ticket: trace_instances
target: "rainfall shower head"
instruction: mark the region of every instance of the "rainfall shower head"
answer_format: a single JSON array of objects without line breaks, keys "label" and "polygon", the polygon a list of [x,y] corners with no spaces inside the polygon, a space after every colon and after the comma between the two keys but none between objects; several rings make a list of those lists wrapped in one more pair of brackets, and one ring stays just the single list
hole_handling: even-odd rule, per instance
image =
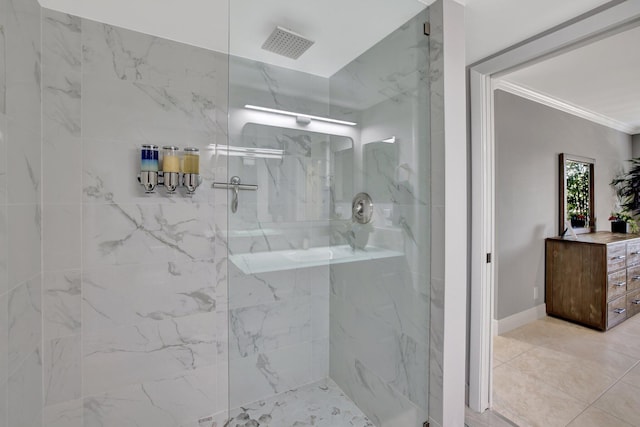
[{"label": "rainfall shower head", "polygon": [[314,44],[314,42],[302,36],[282,27],[277,26],[262,46],[262,49],[293,59],[297,59]]}]

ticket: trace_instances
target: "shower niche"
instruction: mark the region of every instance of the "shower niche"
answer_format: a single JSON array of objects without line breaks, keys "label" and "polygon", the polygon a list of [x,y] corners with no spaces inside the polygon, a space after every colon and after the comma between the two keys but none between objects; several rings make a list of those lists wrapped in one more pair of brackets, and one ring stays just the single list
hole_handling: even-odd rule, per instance
[{"label": "shower niche", "polygon": [[353,141],[350,137],[310,132],[303,129],[285,128],[247,122],[242,128],[241,139],[242,146],[228,149],[242,154],[229,156],[229,168],[246,180],[261,183],[258,191],[239,195],[241,208],[232,211],[229,219],[230,231],[236,250],[229,258],[235,266],[247,274],[263,273],[269,271],[294,270],[298,268],[402,256],[401,248],[392,248],[382,242],[382,246],[366,245],[370,235],[375,234],[375,220],[367,224],[359,224],[352,216],[352,202],[355,174]]}]

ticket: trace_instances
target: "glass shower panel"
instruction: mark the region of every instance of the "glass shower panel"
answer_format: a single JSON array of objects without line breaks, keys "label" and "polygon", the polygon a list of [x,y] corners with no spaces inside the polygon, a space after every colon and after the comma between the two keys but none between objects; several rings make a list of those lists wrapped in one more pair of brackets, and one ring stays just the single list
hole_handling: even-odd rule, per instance
[{"label": "glass shower panel", "polygon": [[[264,29],[264,39],[270,37],[274,16],[312,37],[314,19],[333,14],[330,3],[315,6],[321,10],[302,12],[277,10],[258,23],[256,10],[241,1],[230,4],[229,115],[229,145],[216,147],[216,155],[227,156],[229,181],[228,198],[228,320],[229,425],[313,425],[330,427],[353,426],[420,426],[428,419],[429,291],[429,236],[428,39],[422,29],[428,13],[415,1],[406,0],[400,7],[405,14],[391,13],[397,21],[384,33],[379,32],[340,64],[317,52],[340,52],[323,47],[322,31],[311,48],[297,60],[247,48],[245,30],[250,23]],[[374,199],[374,217],[369,224],[356,224],[352,219],[352,198],[365,191]],[[381,17],[399,6],[395,3],[379,11]],[[348,32],[368,31],[364,24]]]},{"label": "glass shower panel", "polygon": [[[327,116],[329,81],[324,78],[274,65],[235,57],[230,58],[230,119],[228,157],[228,175],[239,177],[242,184],[257,185],[257,190],[228,189],[229,203],[229,395],[231,416],[238,420],[248,417],[257,421],[265,414],[273,416],[283,393],[325,380],[328,376],[329,256],[329,223],[331,158],[334,151],[351,149],[352,141],[349,137],[332,135],[298,123],[302,119],[245,107],[251,106]],[[237,198],[237,210],[233,212],[234,198]]]},{"label": "glass shower panel", "polygon": [[374,219],[364,227],[341,215],[345,207],[337,201],[332,207],[332,246],[339,247],[350,244],[349,236],[359,245],[367,241],[362,251],[369,254],[369,260],[331,265],[330,330],[330,376],[375,424],[381,426],[421,426],[428,418],[429,337],[430,287],[429,275],[430,253],[429,166],[430,162],[428,61],[429,39],[424,35],[423,24],[429,19],[424,10],[332,76],[330,90],[333,116],[359,117],[360,138],[356,144],[355,193],[366,191],[374,201]]}]

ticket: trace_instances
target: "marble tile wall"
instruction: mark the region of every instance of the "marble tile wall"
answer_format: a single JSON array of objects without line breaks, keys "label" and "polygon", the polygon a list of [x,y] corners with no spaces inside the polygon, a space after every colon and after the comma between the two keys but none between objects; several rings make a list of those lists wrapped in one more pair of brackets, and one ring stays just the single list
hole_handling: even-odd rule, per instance
[{"label": "marble tile wall", "polygon": [[[351,109],[360,109],[361,144],[356,144],[356,155],[365,161],[356,162],[355,191],[371,192],[377,197],[370,242],[403,252],[405,256],[375,261],[335,265],[331,266],[330,313],[330,375],[377,426],[421,426],[428,416],[430,279],[429,275],[430,235],[428,224],[430,212],[429,160],[430,156],[428,79],[428,39],[423,35],[422,24],[427,19],[424,11],[330,78],[332,94],[355,101],[352,105],[343,103],[332,115],[343,114]],[[394,156],[387,156],[389,150],[369,150],[365,144],[396,136]]]},{"label": "marble tile wall", "polygon": [[[221,54],[43,9],[43,143],[43,280],[43,397],[45,426],[76,427],[146,425],[177,427],[226,410],[226,194],[218,194],[210,187],[213,180],[226,180],[226,159],[214,156],[208,144],[226,141],[228,59]],[[201,151],[201,172],[204,182],[192,198],[181,193],[169,197],[162,188],[147,196],[136,181],[141,143],[198,147]]]},{"label": "marble tile wall", "polygon": [[[229,175],[239,175],[243,183],[260,185],[257,192],[240,192],[238,210],[229,217],[230,236],[229,249],[231,254],[284,250],[298,250],[306,246],[329,246],[329,165],[330,139],[326,133],[315,132],[298,125],[293,116],[276,125],[278,116],[255,113],[242,108],[246,104],[326,115],[328,104],[328,80],[320,77],[261,63],[233,57],[230,66],[231,107],[230,145],[239,147],[279,149],[284,151],[283,158],[276,159],[229,157]],[[232,408],[258,401],[327,377],[329,372],[329,265],[248,275],[230,263],[229,308],[230,312],[229,349],[230,404]]]},{"label": "marble tile wall", "polygon": [[431,108],[429,112],[430,122],[431,156],[430,160],[431,172],[431,204],[430,209],[431,251],[432,255],[430,265],[430,330],[429,407],[430,411],[429,415],[431,423],[437,426],[442,425],[443,415],[444,317],[445,265],[445,172],[444,168],[445,148],[444,119],[444,31],[443,1],[436,1],[428,9],[431,32],[429,39],[429,95]]},{"label": "marble tile wall", "polygon": [[43,361],[42,330],[41,219],[41,197],[42,191],[40,143],[41,135],[40,116],[41,92],[40,8],[36,0],[0,0],[0,426],[29,427],[42,424],[42,365]]},{"label": "marble tile wall", "polygon": [[[225,410],[331,376],[378,425],[419,425],[426,413],[429,336],[429,264],[418,261],[429,257],[424,219],[430,216],[428,168],[418,168],[430,145],[416,143],[410,135],[423,134],[425,122],[400,120],[398,115],[427,114],[414,100],[423,95],[410,85],[423,81],[419,43],[391,62],[402,71],[383,70],[383,88],[374,86],[381,97],[365,107],[330,105],[330,80],[240,59],[231,72],[245,84],[234,88],[230,106],[237,113],[244,103],[360,120],[364,129],[382,123],[385,137],[390,132],[399,137],[400,184],[392,188],[393,224],[376,235],[379,243],[404,250],[405,258],[246,275],[227,262],[227,253],[285,249],[346,243],[330,226],[336,207],[329,187],[333,178],[326,160],[331,146],[312,139],[335,130],[312,126],[315,136],[307,135],[295,124],[275,133],[244,126],[250,121],[259,126],[271,121],[235,113],[227,136],[229,61],[228,56],[40,8],[35,0],[0,0],[0,427],[34,426],[71,427],[150,425],[162,427],[195,426],[201,417],[225,418]],[[146,196],[136,179],[140,143],[200,147],[203,184],[193,197],[166,195],[162,189]],[[283,162],[230,160],[210,145],[227,143],[234,145],[280,143],[289,155]],[[236,173],[271,190],[245,197],[238,214],[227,218],[228,192],[210,187]],[[381,76],[363,75],[367,62],[346,69],[347,85],[360,77],[364,84]],[[380,137],[352,130],[338,134],[356,141]],[[392,41],[411,33],[418,25],[417,20],[402,27]],[[354,177],[362,176],[362,162],[357,163]],[[305,91],[317,101],[300,98]],[[228,295],[227,279],[234,283]]]}]

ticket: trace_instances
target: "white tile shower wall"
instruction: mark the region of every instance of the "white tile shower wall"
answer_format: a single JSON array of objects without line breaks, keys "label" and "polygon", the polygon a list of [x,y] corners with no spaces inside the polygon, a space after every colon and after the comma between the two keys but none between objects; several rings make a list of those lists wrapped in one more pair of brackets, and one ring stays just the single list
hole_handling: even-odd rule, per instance
[{"label": "white tile shower wall", "polygon": [[[371,239],[378,244],[403,252],[405,256],[372,262],[332,265],[331,277],[330,373],[332,377],[377,426],[421,426],[428,414],[429,330],[429,258],[429,168],[424,165],[430,155],[428,127],[429,104],[426,96],[429,44],[421,30],[427,14],[421,13],[332,77],[332,93],[358,101],[351,107],[361,110],[362,144],[396,136],[397,159],[386,159],[368,150],[377,170],[365,170],[366,162],[356,161],[355,191],[367,191],[370,185],[386,185],[387,191],[373,190],[377,197],[389,197],[390,218],[384,221],[384,210],[376,209]],[[366,174],[379,174],[382,168],[386,174],[387,182],[368,179]],[[355,156],[362,157],[365,153],[364,147],[356,145]],[[335,112],[339,115],[345,106]]]},{"label": "white tile shower wall", "polygon": [[42,312],[41,295],[42,287],[41,264],[41,166],[40,141],[41,137],[40,116],[41,67],[40,52],[40,8],[36,0],[0,0],[0,240],[0,427],[29,427],[42,424]]},{"label": "white tile shower wall", "polygon": [[429,94],[431,107],[430,112],[431,168],[430,180],[431,186],[430,228],[432,232],[431,241],[430,300],[429,395],[429,419],[436,425],[441,425],[443,418],[443,372],[444,356],[443,352],[444,342],[444,281],[445,227],[445,172],[444,168],[445,150],[444,117],[444,66],[443,1],[437,1],[428,8],[431,27],[429,42]]},{"label": "white tile shower wall", "polygon": [[[135,425],[174,427],[195,422],[200,418],[226,410],[226,346],[226,193],[211,190],[213,180],[226,180],[226,158],[216,157],[207,147],[212,143],[226,143],[228,60],[224,55],[43,9],[43,143],[43,264],[44,272],[43,307],[44,325],[43,350],[37,353],[43,367],[44,423],[48,426],[81,427]],[[201,172],[204,182],[192,198],[180,193],[169,197],[162,188],[147,196],[135,179],[139,165],[139,145],[144,143],[198,147],[201,151]],[[21,354],[29,342],[15,341],[16,352]],[[18,264],[17,275],[26,276],[30,266]],[[24,247],[26,251],[41,252],[34,247]]]},{"label": "white tile shower wall", "polygon": [[[266,251],[303,249],[305,240],[311,246],[329,246],[329,228],[328,156],[331,139],[324,133],[312,132],[298,125],[293,117],[282,122],[282,128],[274,125],[274,116],[252,112],[243,108],[245,103],[321,115],[328,114],[328,79],[239,58],[232,58],[230,107],[234,109],[230,126],[230,144],[234,146],[282,149],[285,153],[282,159],[258,159],[249,163],[238,157],[229,157],[229,175],[239,175],[244,183],[260,185],[258,192],[241,192],[238,211],[229,217],[231,253],[252,253]],[[230,325],[229,348],[230,404],[232,409],[328,377],[329,266],[247,275],[231,264],[229,293]]]},{"label": "white tile shower wall", "polygon": [[8,249],[7,242],[8,238],[7,193],[7,142],[6,91],[6,53],[7,13],[8,7],[7,0],[0,0],[0,427],[8,427],[8,336],[9,332],[8,313],[8,292],[9,288],[8,277]]}]

